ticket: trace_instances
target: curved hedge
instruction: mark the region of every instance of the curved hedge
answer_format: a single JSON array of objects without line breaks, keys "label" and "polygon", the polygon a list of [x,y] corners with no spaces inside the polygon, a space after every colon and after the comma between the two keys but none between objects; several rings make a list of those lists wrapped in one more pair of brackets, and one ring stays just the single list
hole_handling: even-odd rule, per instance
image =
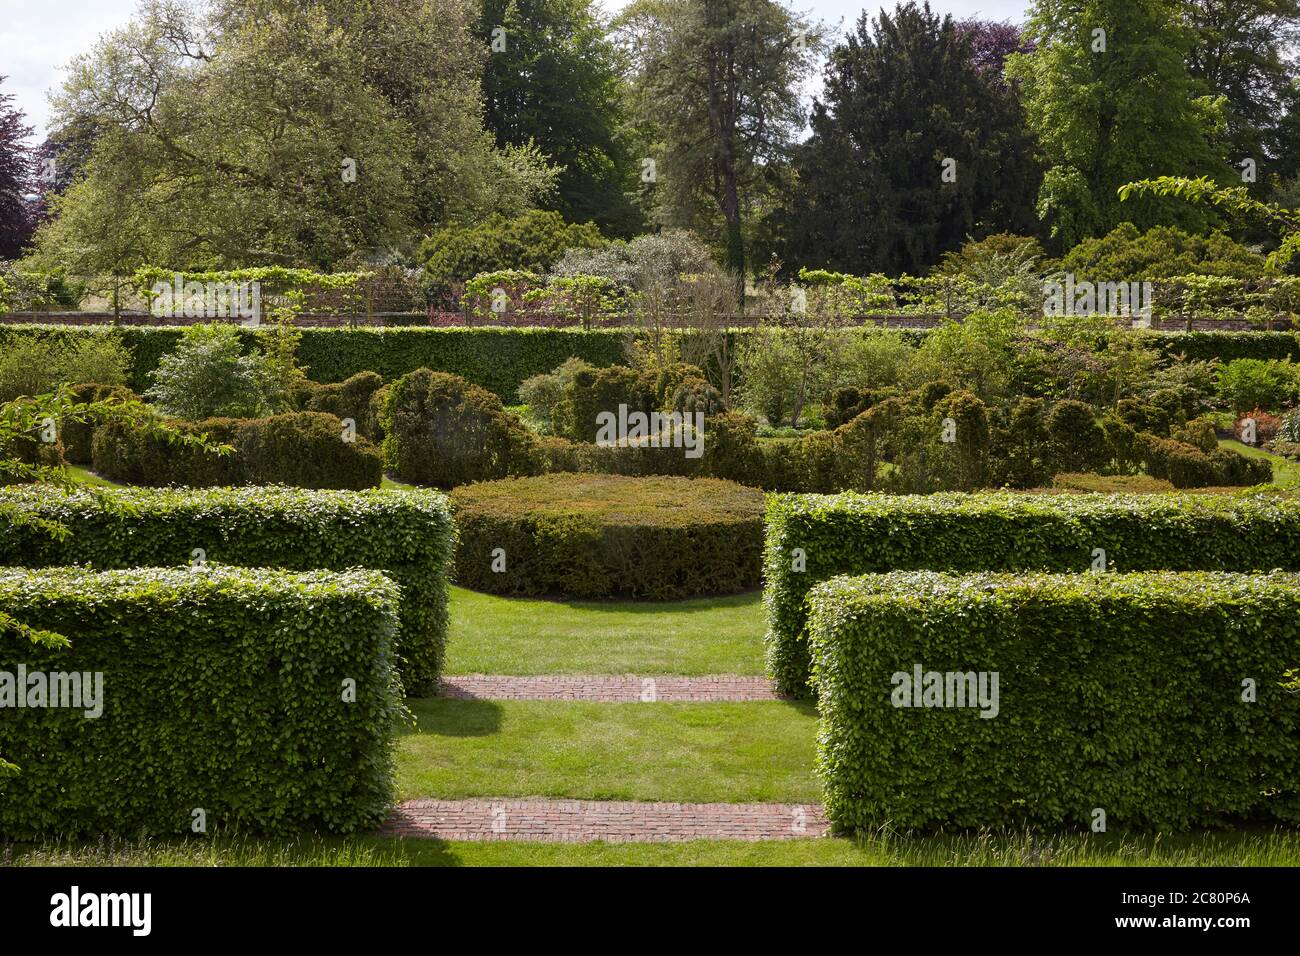
[{"label": "curved hedge", "polygon": [[[1114,574],[952,576],[930,572],[836,578],[813,589],[811,631],[820,720],[819,763],[828,815],[837,829],[960,827],[1074,826],[1086,833],[1100,808],[1109,828],[1176,830],[1241,822],[1300,822],[1300,685],[1285,673],[1296,666],[1300,635],[1300,575],[1280,572],[1266,575],[1150,572]],[[1245,700],[1248,677],[1253,682],[1254,702]],[[981,688],[986,692],[972,704],[968,691]]]},{"label": "curved hedge", "polygon": [[282,484],[305,488],[367,489],[380,486],[383,476],[382,451],[357,432],[351,441],[344,440],[344,425],[338,417],[322,412],[295,412],[258,419],[215,418],[193,423],[171,422],[176,429],[192,434],[206,434],[211,443],[232,445],[235,453],[222,455],[208,449],[172,444],[165,437],[115,421],[96,426],[92,443],[93,470],[109,480],[144,486],[185,485],[195,487],[226,485]]},{"label": "curved hedge", "polygon": [[644,478],[558,474],[480,483],[456,489],[450,495],[459,532],[456,566],[456,583],[478,590],[508,595],[546,595],[587,598],[626,597],[662,600],[739,591],[758,586],[761,570],[763,493],[728,481],[666,477]]},{"label": "curved hedge", "polygon": [[[69,639],[64,647],[13,639],[0,640],[0,673],[45,674],[52,694],[56,674],[85,674],[76,707],[14,708],[11,699],[0,722],[0,754],[19,770],[0,783],[0,833],[9,839],[189,833],[195,808],[205,811],[207,832],[346,832],[373,828],[385,818],[394,792],[393,738],[402,708],[391,645],[398,623],[398,588],[379,571],[293,573],[212,567],[200,573],[180,568],[94,572],[81,569],[0,569],[0,609],[30,626],[56,631]],[[354,700],[344,700],[344,680],[355,683]]]},{"label": "curved hedge", "polygon": [[767,663],[783,692],[806,694],[810,667],[806,637],[806,597],[815,584],[835,576],[904,570],[967,571],[1088,571],[1095,562],[1094,549],[1103,549],[1110,570],[1300,570],[1300,498],[1258,495],[1240,496],[1193,494],[1142,495],[1067,494],[1050,495],[994,493],[905,496],[847,493],[839,495],[769,495],[767,508],[764,583],[768,620]]},{"label": "curved hedge", "polygon": [[[184,489],[109,488],[70,492],[44,487],[19,486],[0,490],[0,566],[45,567],[82,564],[99,569],[190,565],[198,548],[207,561],[246,567],[343,570],[360,567],[384,571],[401,586],[401,626],[395,644],[402,680],[410,694],[425,695],[435,691],[444,658],[447,630],[447,581],[456,534],[446,496],[434,491],[312,491],[275,487]],[[34,518],[58,521],[71,532],[60,540],[23,521]]]}]

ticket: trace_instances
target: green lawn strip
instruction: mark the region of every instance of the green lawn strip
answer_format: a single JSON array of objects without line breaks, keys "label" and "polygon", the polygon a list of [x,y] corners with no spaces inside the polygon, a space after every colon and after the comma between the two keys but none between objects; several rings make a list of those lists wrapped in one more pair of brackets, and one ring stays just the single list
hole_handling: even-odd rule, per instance
[{"label": "green lawn strip", "polygon": [[1273,485],[1286,489],[1300,488],[1300,462],[1247,445],[1235,439],[1219,439],[1219,445],[1230,449],[1250,458],[1262,458],[1272,461],[1274,473]]},{"label": "green lawn strip", "polygon": [[83,484],[98,486],[117,487],[118,483],[102,477],[85,467],[76,465],[68,465],[67,469],[72,479]]},{"label": "green lawn strip", "polygon": [[521,675],[550,674],[580,674],[700,675],[709,674],[762,675],[765,669],[763,652],[764,614],[759,592],[676,602],[564,602],[493,596],[453,587],[450,605],[451,623],[446,672]]},{"label": "green lawn strip", "polygon": [[0,846],[0,865],[40,866],[726,866],[1300,866],[1300,833],[1238,831],[1132,838],[1115,835],[1027,836],[888,836],[865,839],[801,839],[777,841],[695,841],[668,844],[546,843],[503,841],[453,841],[365,837],[276,841],[212,838],[82,845]]},{"label": "green lawn strip", "polygon": [[398,789],[400,798],[528,797],[688,802],[819,802],[821,789],[814,775],[816,720],[812,705],[783,702],[708,703],[599,703],[564,701],[501,701],[425,699],[410,701],[418,723],[398,742]]}]

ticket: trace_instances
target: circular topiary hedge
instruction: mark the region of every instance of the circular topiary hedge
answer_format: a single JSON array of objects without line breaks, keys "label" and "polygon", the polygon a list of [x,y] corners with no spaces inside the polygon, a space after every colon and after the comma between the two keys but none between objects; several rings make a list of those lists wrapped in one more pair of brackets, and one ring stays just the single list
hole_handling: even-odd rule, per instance
[{"label": "circular topiary hedge", "polygon": [[672,477],[633,477],[561,473],[478,483],[457,488],[450,495],[459,532],[456,562],[457,584],[473,589],[507,595],[545,595],[581,598],[629,597],[661,600],[734,592],[761,585],[764,502],[762,491],[729,481]]}]

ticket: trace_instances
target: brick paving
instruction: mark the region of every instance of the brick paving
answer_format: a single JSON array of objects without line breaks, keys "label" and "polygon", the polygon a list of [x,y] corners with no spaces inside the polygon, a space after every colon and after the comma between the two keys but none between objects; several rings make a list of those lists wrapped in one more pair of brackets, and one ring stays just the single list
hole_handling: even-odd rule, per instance
[{"label": "brick paving", "polygon": [[571,800],[484,799],[452,800],[419,799],[400,803],[380,832],[388,836],[481,841],[487,840],[555,842],[675,842],[698,839],[759,840],[816,838],[829,835],[829,826],[820,806],[811,804],[697,804]]},{"label": "brick paving", "polygon": [[521,700],[563,700],[605,702],[706,702],[783,700],[769,678],[722,675],[694,677],[666,676],[543,675],[539,676],[463,675],[443,677],[438,696],[456,699]]}]

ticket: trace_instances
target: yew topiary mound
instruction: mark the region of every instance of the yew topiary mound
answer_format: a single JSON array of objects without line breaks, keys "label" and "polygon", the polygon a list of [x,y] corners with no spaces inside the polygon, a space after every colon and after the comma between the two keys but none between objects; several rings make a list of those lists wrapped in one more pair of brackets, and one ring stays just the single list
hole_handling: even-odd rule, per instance
[{"label": "yew topiary mound", "polygon": [[761,579],[764,498],[761,491],[724,480],[563,473],[478,483],[457,488],[450,494],[460,535],[456,563],[457,584],[494,594],[591,598],[623,597],[664,600],[741,591],[759,586]]}]

